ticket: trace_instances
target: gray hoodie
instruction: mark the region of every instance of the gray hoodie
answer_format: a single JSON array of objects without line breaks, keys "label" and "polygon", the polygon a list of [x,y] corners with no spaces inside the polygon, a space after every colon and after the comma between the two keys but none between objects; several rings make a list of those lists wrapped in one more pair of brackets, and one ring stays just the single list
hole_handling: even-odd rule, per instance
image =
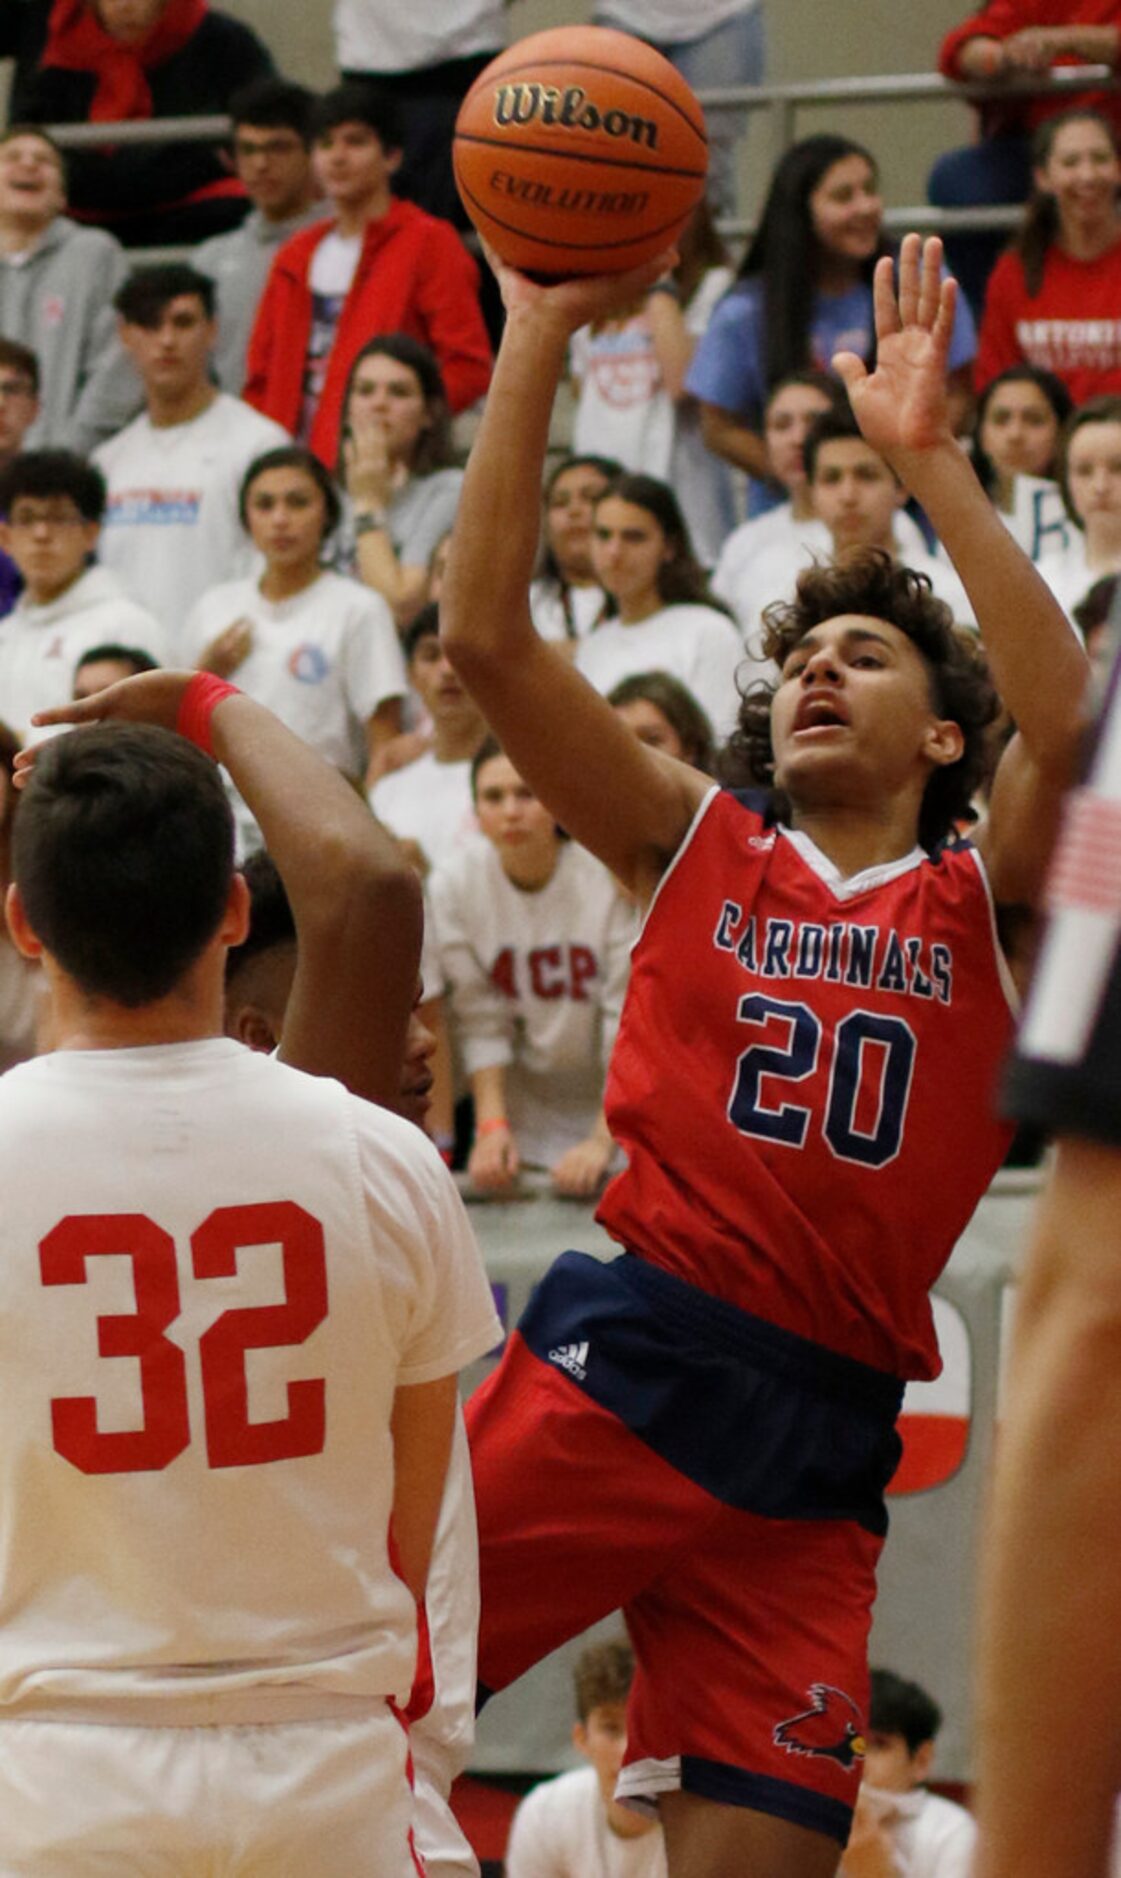
[{"label": "gray hoodie", "polygon": [[324,214],[323,202],[315,202],[295,217],[281,222],[271,222],[255,209],[237,229],[208,239],[195,250],[193,265],[216,282],[218,335],[212,362],[222,390],[239,396],[245,383],[247,350],[259,301],[277,250],[289,237]]},{"label": "gray hoodie", "polygon": [[123,250],[114,237],[101,230],[83,227],[60,215],[48,227],[33,250],[22,259],[0,254],[0,332],[34,349],[40,363],[42,412],[26,438],[26,447],[68,447],[84,453],[128,422],[144,401],[139,380],[117,339],[112,299],[128,270]]}]

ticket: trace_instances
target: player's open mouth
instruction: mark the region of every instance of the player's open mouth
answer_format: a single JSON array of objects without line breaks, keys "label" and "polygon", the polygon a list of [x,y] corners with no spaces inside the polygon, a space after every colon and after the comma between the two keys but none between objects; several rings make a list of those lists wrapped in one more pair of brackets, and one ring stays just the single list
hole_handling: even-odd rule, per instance
[{"label": "player's open mouth", "polygon": [[802,700],[796,712],[793,729],[795,733],[825,729],[848,727],[848,718],[839,702],[830,696],[810,695]]}]

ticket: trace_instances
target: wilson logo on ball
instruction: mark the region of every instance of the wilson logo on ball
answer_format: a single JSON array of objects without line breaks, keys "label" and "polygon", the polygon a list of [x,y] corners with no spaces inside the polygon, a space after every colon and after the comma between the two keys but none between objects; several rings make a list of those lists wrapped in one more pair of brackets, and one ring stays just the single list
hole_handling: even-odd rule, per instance
[{"label": "wilson logo on ball", "polygon": [[579,85],[563,89],[530,82],[500,85],[495,93],[494,118],[498,126],[526,126],[536,121],[544,125],[592,132],[601,131],[610,138],[625,139],[653,150],[658,150],[658,126],[654,121],[617,108],[602,110]]}]

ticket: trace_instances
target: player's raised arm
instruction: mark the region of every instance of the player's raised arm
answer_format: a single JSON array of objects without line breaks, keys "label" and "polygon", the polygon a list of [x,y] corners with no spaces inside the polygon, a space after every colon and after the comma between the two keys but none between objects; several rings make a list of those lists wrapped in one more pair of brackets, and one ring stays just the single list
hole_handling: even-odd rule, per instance
[{"label": "player's raised arm", "polygon": [[707,787],[705,778],[640,746],[608,705],[553,647],[539,638],[530,621],[528,593],[538,539],[539,496],[552,406],[572,331],[625,305],[666,270],[665,257],[631,274],[541,287],[495,262],[507,310],[507,322],[484,414],[467,469],[441,603],[441,637],[453,662],[517,770],[570,834],[600,857],[624,882],[639,892],[649,891],[680,842]]},{"label": "player's raised arm", "polygon": [[[398,1107],[406,1032],[417,989],[422,918],[420,890],[415,874],[400,858],[395,844],[343,776],[262,706],[238,691],[217,703],[210,721],[214,755],[224,764],[257,823],[287,891],[297,935],[297,970],[285,1019],[282,1052],[284,1060],[311,1073],[334,1076],[356,1094],[391,1108]],[[183,694],[198,675],[157,671],[126,680],[78,703],[39,715],[38,723],[147,722],[177,729]]]},{"label": "player's raised arm", "polygon": [[839,354],[835,360],[864,436],[888,458],[925,510],[965,586],[979,624],[995,684],[1019,730],[1001,763],[988,820],[978,839],[987,859],[996,898],[1003,903],[1031,901],[1039,886],[1060,794],[1073,776],[1086,707],[1087,661],[1069,621],[982,491],[970,464],[953,437],[947,414],[946,367],[957,285],[941,276],[942,243],[908,235],[901,249],[897,295],[891,260],[880,261],[875,278],[877,362],[871,374],[853,354]]}]

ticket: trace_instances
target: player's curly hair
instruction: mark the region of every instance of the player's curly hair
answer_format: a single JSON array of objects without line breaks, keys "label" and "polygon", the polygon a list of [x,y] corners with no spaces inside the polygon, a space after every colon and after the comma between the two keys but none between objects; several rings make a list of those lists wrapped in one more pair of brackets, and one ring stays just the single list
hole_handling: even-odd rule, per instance
[{"label": "player's curly hair", "polygon": [[[955,627],[949,607],[934,596],[928,577],[895,563],[884,550],[864,548],[829,566],[813,565],[798,576],[794,601],[769,606],[764,613],[763,653],[779,667],[810,630],[835,617],[848,613],[881,619],[895,626],[914,643],[929,670],[934,710],[959,725],[965,739],[962,755],[952,764],[932,771],[920,811],[919,841],[931,851],[969,814],[972,799],[987,777],[989,766],[987,728],[999,712],[999,702],[978,641]],[[721,780],[733,787],[774,787],[774,757],[771,739],[771,705],[777,685],[760,680],[744,693],[737,725],[721,757]],[[775,790],[775,809],[780,820],[789,819],[789,803]]]}]

